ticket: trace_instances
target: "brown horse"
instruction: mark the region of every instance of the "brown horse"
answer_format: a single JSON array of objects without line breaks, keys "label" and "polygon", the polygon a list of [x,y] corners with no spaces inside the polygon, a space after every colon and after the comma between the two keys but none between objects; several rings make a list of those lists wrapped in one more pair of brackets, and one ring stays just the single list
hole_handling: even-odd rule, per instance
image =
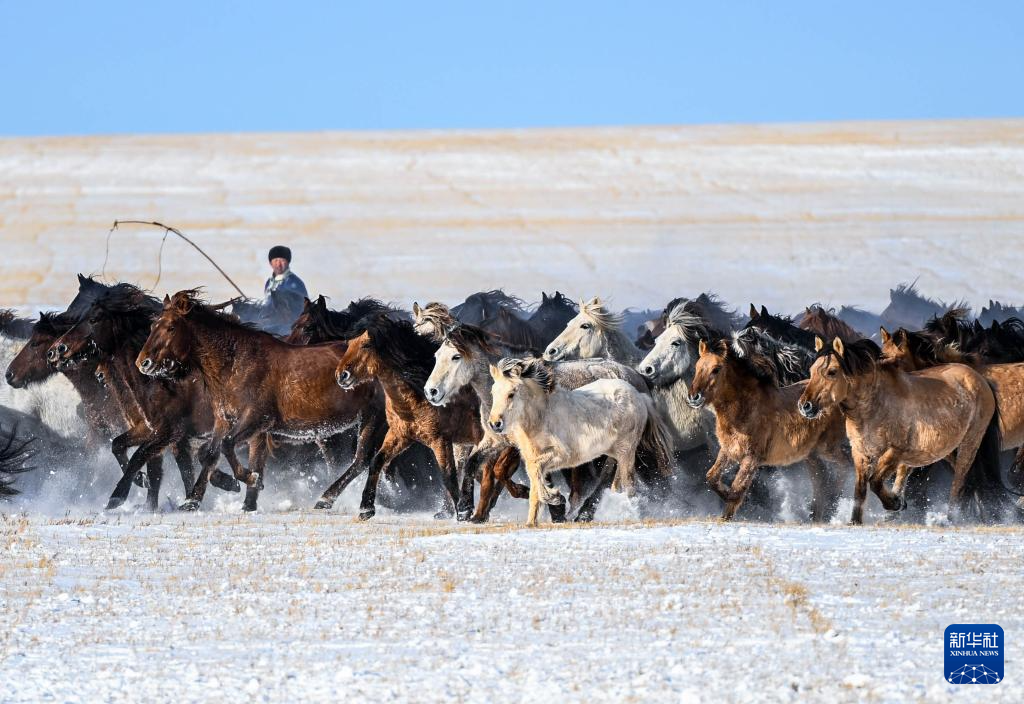
[{"label": "brown horse", "polygon": [[[180,379],[192,371],[198,373],[210,391],[215,416],[212,438],[200,449],[201,472],[182,510],[198,509],[220,453],[225,452],[236,478],[248,485],[243,510],[256,510],[272,433],[317,442],[366,420],[377,390],[371,385],[352,393],[340,393],[334,382],[334,372],[347,344],[342,343],[308,346],[292,346],[269,334],[255,330],[201,302],[195,291],[180,291],[166,301],[135,361],[140,371],[148,376]],[[235,454],[236,443],[249,442],[249,470],[240,464]]]},{"label": "brown horse", "polygon": [[[806,463],[813,488],[812,521],[827,521],[835,507],[837,491],[824,459],[839,462],[849,462],[843,450],[845,435],[843,418],[837,410],[829,409],[810,422],[800,417],[796,404],[808,382],[802,381],[783,387],[778,386],[778,371],[773,360],[761,354],[745,355],[729,347],[724,340],[710,346],[703,339],[699,343],[699,356],[688,402],[693,408],[710,405],[716,418],[716,432],[720,448],[716,461],[707,474],[707,482],[725,501],[722,519],[732,519],[745,497],[760,466],[782,467],[802,462]],[[722,482],[722,473],[733,464],[739,464],[739,469],[730,488]]]},{"label": "brown horse", "polygon": [[805,312],[798,324],[799,329],[811,332],[825,339],[830,339],[838,337],[845,343],[854,342],[867,336],[861,334],[835,314],[834,308],[827,310],[821,305],[816,303],[806,308]]},{"label": "brown horse", "polygon": [[953,347],[936,341],[929,335],[919,332],[911,332],[901,328],[890,334],[885,328],[881,328],[882,358],[893,362],[906,371],[915,371],[953,362],[965,363],[975,368],[990,384],[994,393],[998,411],[1001,447],[1002,451],[1017,450],[1011,474],[1018,475],[1018,485],[1024,462],[1024,363],[985,364],[976,356],[963,354]]},{"label": "brown horse", "polygon": [[[95,367],[97,379],[116,401],[128,423],[128,430],[112,440],[111,449],[123,473],[107,504],[107,510],[119,507],[127,499],[133,479],[145,463],[148,470],[148,505],[153,510],[157,510],[163,465],[158,461],[165,449],[170,449],[178,465],[185,492],[191,492],[194,482],[194,467],[190,440],[210,434],[213,427],[213,417],[209,395],[201,379],[193,373],[180,383],[145,376],[134,366],[135,359],[149,333],[152,322],[160,310],[160,302],[130,284],[117,284],[99,296],[79,322],[52,343],[48,356],[62,369],[71,369],[90,364]],[[239,487],[234,478],[219,472],[215,475],[214,484],[221,489],[238,491]],[[129,447],[137,447],[136,451],[128,458]]]},{"label": "brown horse", "polygon": [[[856,480],[852,522],[861,524],[868,482],[886,510],[899,510],[905,506],[903,494],[909,469],[929,465],[948,458],[954,470],[949,507],[951,518],[959,516],[970,493],[978,492],[984,512],[990,499],[1000,503],[1004,500],[998,461],[999,440],[995,398],[986,380],[969,366],[949,363],[913,373],[904,372],[897,364],[882,359],[880,347],[868,339],[845,345],[838,337],[828,346],[818,337],[818,357],[811,369],[811,378],[800,398],[800,414],[815,422],[823,412],[837,407],[844,417],[855,464]],[[894,474],[895,480],[891,490],[884,481]]]},{"label": "brown horse", "polygon": [[475,396],[470,391],[463,391],[449,401],[445,408],[434,407],[424,396],[424,385],[432,369],[437,344],[417,334],[410,323],[378,316],[366,322],[366,330],[351,342],[336,368],[337,384],[351,394],[377,380],[383,388],[388,429],[381,448],[372,461],[360,508],[360,519],[368,519],[375,514],[376,487],[380,475],[394,459],[413,443],[423,444],[432,451],[440,469],[446,493],[444,508],[435,516],[443,519],[454,514],[459,491],[452,443],[476,445],[482,437]]}]

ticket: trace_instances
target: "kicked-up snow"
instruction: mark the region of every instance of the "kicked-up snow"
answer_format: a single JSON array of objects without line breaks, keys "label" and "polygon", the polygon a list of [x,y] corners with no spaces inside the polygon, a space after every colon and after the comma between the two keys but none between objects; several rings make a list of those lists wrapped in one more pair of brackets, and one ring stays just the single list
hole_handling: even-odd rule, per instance
[{"label": "kicked-up snow", "polygon": [[7,514],[0,522],[0,702],[81,701],[213,702],[222,701],[740,701],[974,701],[1020,701],[1019,649],[1008,647],[1004,683],[969,692],[943,679],[943,631],[949,623],[997,622],[1014,641],[1024,630],[1024,594],[1020,588],[1024,542],[1019,528],[823,527],[696,522],[618,523],[526,529],[506,523],[474,527],[410,516],[384,515],[365,525],[344,514],[299,511],[257,513],[123,514],[58,518]]}]

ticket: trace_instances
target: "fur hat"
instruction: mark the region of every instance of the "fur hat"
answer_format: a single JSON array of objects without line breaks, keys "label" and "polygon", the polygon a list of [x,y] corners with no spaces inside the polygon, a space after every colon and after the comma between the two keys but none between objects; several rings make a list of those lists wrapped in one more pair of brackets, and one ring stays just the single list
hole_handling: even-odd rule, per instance
[{"label": "fur hat", "polygon": [[276,258],[285,258],[290,264],[292,256],[290,248],[279,245],[271,248],[268,257],[268,261],[271,261]]}]

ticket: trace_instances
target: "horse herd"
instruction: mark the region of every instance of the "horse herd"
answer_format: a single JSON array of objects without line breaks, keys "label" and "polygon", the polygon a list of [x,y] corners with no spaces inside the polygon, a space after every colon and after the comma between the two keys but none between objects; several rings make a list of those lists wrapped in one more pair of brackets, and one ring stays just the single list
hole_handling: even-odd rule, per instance
[{"label": "horse herd", "polygon": [[[994,521],[1018,517],[1012,486],[1019,486],[1024,430],[1024,324],[1013,310],[992,301],[975,320],[964,305],[928,301],[910,285],[891,290],[891,304],[879,317],[854,308],[808,307],[799,321],[753,307],[742,317],[712,294],[671,300],[661,312],[615,314],[598,298],[576,304],[557,291],[529,314],[521,301],[498,291],[482,292],[451,308],[433,301],[407,312],[368,297],[331,311],[324,296],[306,302],[289,335],[278,337],[247,323],[241,301],[212,305],[191,289],[158,300],[129,283],[107,284],[79,275],[79,292],[63,313],[42,313],[35,322],[0,314],[3,334],[27,340],[6,371],[6,383],[19,389],[62,373],[78,391],[92,439],[107,439],[122,472],[106,506],[118,508],[136,483],[146,487],[149,507],[158,507],[164,451],[171,450],[187,494],[181,510],[199,509],[210,484],[224,491],[245,491],[243,509],[254,510],[275,448],[288,444],[312,445],[331,468],[351,441],[352,459],[315,505],[328,510],[346,487],[365,470],[359,517],[375,515],[382,474],[394,484],[408,447],[428,447],[443,487],[443,504],[436,517],[485,522],[502,490],[529,501],[528,524],[536,524],[543,505],[553,521],[591,520],[607,488],[625,493],[640,505],[717,494],[724,519],[732,518],[746,501],[765,501],[760,472],[804,465],[813,493],[806,513],[814,522],[832,519],[851,466],[854,478],[852,523],[862,523],[868,485],[890,513],[926,501],[921,489],[934,476],[951,473],[949,518]],[[0,462],[15,470],[25,445],[11,436]],[[553,478],[561,473],[570,492],[566,500]],[[513,479],[521,465],[530,481],[526,487]],[[235,453],[239,444],[249,448],[246,466]],[[10,479],[0,482],[0,492],[11,493]]]}]

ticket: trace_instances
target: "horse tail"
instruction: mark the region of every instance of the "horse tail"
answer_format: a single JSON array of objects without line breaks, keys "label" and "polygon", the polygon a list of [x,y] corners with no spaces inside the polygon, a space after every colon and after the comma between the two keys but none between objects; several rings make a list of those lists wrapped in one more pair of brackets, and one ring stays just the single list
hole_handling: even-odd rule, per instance
[{"label": "horse tail", "polygon": [[673,452],[671,435],[667,424],[651,396],[646,394],[641,394],[647,413],[647,420],[640,439],[640,444],[643,449],[653,453],[659,474],[664,477],[670,477],[673,473]]},{"label": "horse tail", "polygon": [[1001,519],[1004,510],[1007,504],[1008,490],[1002,480],[1000,458],[1001,440],[999,408],[997,403],[995,409],[986,429],[973,461],[967,471],[965,490],[970,495],[976,496],[980,505],[982,519],[991,522]]},{"label": "horse tail", "polygon": [[272,433],[267,432],[263,435],[265,436],[264,441],[266,445],[266,449],[269,457],[271,458],[275,458],[274,451],[276,448],[278,443],[275,442],[273,438]]},{"label": "horse tail", "polygon": [[13,475],[30,471],[34,467],[25,467],[24,462],[35,452],[30,446],[34,441],[34,437],[23,440],[18,439],[17,424],[8,432],[0,431],[0,473],[0,498],[6,498],[16,496],[19,492],[13,485]]}]

